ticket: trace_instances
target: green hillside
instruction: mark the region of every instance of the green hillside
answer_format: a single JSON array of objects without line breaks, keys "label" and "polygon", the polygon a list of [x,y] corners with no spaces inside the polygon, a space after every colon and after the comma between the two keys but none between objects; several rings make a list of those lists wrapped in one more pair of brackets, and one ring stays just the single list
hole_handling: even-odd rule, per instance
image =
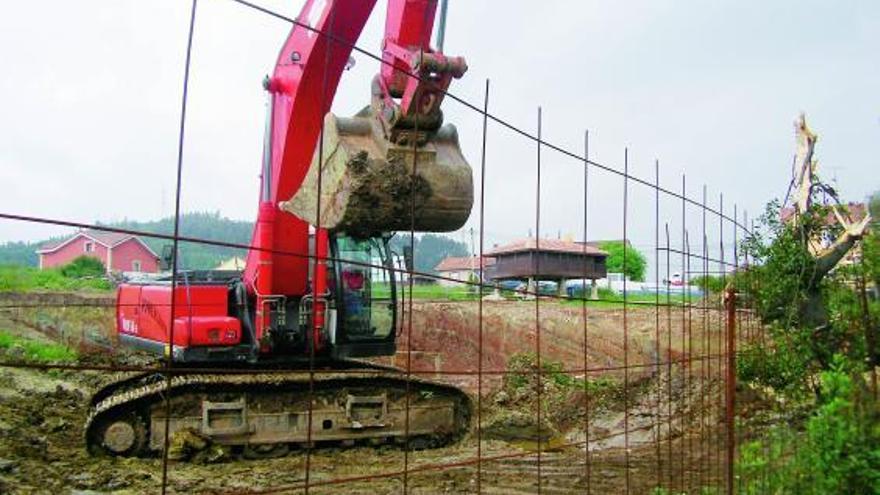
[{"label": "green hillside", "polygon": [[[437,273],[433,268],[448,256],[462,257],[468,256],[469,250],[465,244],[442,234],[428,234],[415,235],[414,242],[414,270],[423,273]],[[392,250],[399,253],[403,253],[403,247],[409,244],[409,233],[398,233],[391,241],[390,245]]]},{"label": "green hillside", "polygon": [[[218,241],[246,245],[250,243],[253,223],[248,221],[234,220],[222,216],[217,212],[194,212],[181,215],[180,222],[180,236]],[[432,234],[416,235],[415,242],[415,270],[432,273],[434,266],[447,256],[465,256],[469,253],[466,245],[443,235]],[[216,246],[208,244],[180,242],[180,269],[210,269],[215,267],[221,262],[234,256],[245,257],[247,250]],[[0,245],[0,265],[37,266],[39,261],[34,251],[52,238],[37,242],[11,242]],[[174,226],[173,217],[150,221],[123,220],[119,222],[98,223],[102,226],[167,235],[172,235]],[[164,245],[171,244],[170,240],[142,236],[142,238],[156,253],[161,254]],[[409,243],[408,234],[395,236],[392,242],[392,249],[402,253],[402,246]]]},{"label": "green hillside", "polygon": [[[253,222],[233,220],[221,216],[218,212],[196,212],[180,215],[180,235],[182,236],[247,245],[250,241]],[[181,268],[190,269],[208,269],[213,268],[222,261],[234,256],[244,257],[247,252],[243,249],[236,249],[197,243],[181,242],[180,247],[180,258]],[[38,266],[38,258],[35,252],[42,244],[54,239],[47,239],[36,242],[11,242],[0,245],[0,265]],[[173,235],[174,223],[172,217],[151,221],[124,220],[119,222],[97,223],[102,226],[167,235]],[[141,236],[143,240],[157,253],[161,254],[163,245],[170,244],[170,240]]]},{"label": "green hillside", "polygon": [[[253,223],[248,221],[232,220],[222,216],[217,212],[198,212],[182,214],[180,218],[179,234],[183,237],[189,237],[245,245],[250,243]],[[218,246],[200,243],[181,242],[179,247],[180,251],[180,269],[210,269],[215,267],[221,262],[233,256],[246,257],[246,250]],[[173,236],[174,228],[173,216],[154,221],[134,221],[130,220],[98,225]],[[164,245],[171,244],[171,240],[152,238],[144,236],[143,240],[157,253],[161,254]]]}]

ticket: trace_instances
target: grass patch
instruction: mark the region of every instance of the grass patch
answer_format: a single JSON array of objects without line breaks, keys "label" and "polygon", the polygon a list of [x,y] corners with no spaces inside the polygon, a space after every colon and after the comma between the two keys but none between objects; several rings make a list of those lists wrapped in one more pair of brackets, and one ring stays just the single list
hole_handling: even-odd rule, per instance
[{"label": "grass patch", "polygon": [[[598,300],[587,300],[587,307],[621,307],[624,302],[624,296],[609,289],[599,288]],[[688,303],[695,303],[701,299],[701,297],[678,294],[667,294],[661,291],[659,295],[659,305],[680,305]],[[658,304],[658,299],[656,294],[643,293],[629,293],[626,297],[627,304],[638,305],[654,305]],[[582,295],[576,294],[575,296],[564,300],[564,304],[581,306],[583,303]]]},{"label": "grass patch", "polygon": [[17,266],[0,266],[0,292],[66,291],[106,292],[112,290],[112,284],[106,279],[102,277],[70,277],[63,274],[61,268],[51,268],[42,270],[33,267]]},{"label": "grass patch", "polygon": [[[431,284],[429,285],[413,285],[412,290],[412,296],[413,300],[440,300],[455,301],[476,300],[478,293],[478,287],[465,285],[448,287],[437,284]],[[390,286],[386,283],[374,283],[372,289],[372,294],[374,298],[390,298]],[[408,284],[402,284],[397,286],[397,293],[398,297],[403,293],[406,298],[410,297],[410,290]],[[483,294],[489,294],[492,290],[486,289]]]},{"label": "grass patch", "polygon": [[73,350],[61,344],[40,342],[13,335],[6,331],[0,330],[0,349],[7,352],[14,347],[19,347],[23,350],[24,356],[28,361],[47,362],[64,362],[77,360],[77,353]]},{"label": "grass patch", "polygon": [[[412,299],[417,300],[475,301],[478,297],[480,287],[462,284],[455,286],[445,286],[437,284],[428,285],[413,285],[412,290]],[[622,307],[624,300],[623,295],[606,289],[599,289],[599,300],[587,300],[587,307]],[[696,303],[702,298],[695,296],[671,295],[661,292],[659,300],[660,305],[680,305],[688,303]],[[656,294],[639,294],[629,293],[626,298],[627,304],[638,305],[653,305],[657,303]],[[562,304],[580,306],[584,303],[580,295],[556,297],[541,295],[549,301],[558,301]],[[373,283],[372,294],[375,299],[390,298],[390,289],[388,283]],[[402,291],[405,297],[410,297],[410,289],[406,283],[397,286],[398,298]],[[506,298],[512,300],[519,300],[519,295],[514,291],[502,290],[501,294]],[[484,287],[483,296],[494,293],[494,288]]]}]

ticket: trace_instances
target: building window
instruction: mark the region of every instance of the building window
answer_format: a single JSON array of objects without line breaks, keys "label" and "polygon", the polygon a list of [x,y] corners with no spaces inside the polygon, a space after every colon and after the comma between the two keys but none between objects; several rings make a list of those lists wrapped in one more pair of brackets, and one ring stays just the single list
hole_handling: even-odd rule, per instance
[{"label": "building window", "polygon": [[93,252],[95,251],[95,247],[94,242],[86,242],[84,245],[84,252],[89,253]]},{"label": "building window", "polygon": [[142,268],[141,261],[139,260],[133,260],[132,263],[132,270],[136,272],[140,272]]}]

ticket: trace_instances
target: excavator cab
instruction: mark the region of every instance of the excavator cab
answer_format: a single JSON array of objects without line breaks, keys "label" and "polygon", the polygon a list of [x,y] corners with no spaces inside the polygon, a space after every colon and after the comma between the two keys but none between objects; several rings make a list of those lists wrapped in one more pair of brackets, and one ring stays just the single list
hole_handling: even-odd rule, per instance
[{"label": "excavator cab", "polygon": [[396,279],[387,237],[375,237],[360,239],[344,235],[336,235],[331,245],[332,264],[330,285],[333,304],[328,322],[333,356],[339,358],[393,355],[395,351],[396,305]]}]

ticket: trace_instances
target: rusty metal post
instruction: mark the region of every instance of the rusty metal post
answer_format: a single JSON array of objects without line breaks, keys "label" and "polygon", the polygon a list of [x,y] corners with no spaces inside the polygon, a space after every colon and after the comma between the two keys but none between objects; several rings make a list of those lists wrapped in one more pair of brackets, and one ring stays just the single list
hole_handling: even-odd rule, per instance
[{"label": "rusty metal post", "polygon": [[734,485],[735,439],[735,404],[736,382],[736,292],[732,283],[727,285],[725,300],[727,315],[726,335],[727,339],[727,366],[726,389],[726,432],[727,436],[726,447],[727,464],[726,481],[726,492],[730,495],[734,494]]}]

